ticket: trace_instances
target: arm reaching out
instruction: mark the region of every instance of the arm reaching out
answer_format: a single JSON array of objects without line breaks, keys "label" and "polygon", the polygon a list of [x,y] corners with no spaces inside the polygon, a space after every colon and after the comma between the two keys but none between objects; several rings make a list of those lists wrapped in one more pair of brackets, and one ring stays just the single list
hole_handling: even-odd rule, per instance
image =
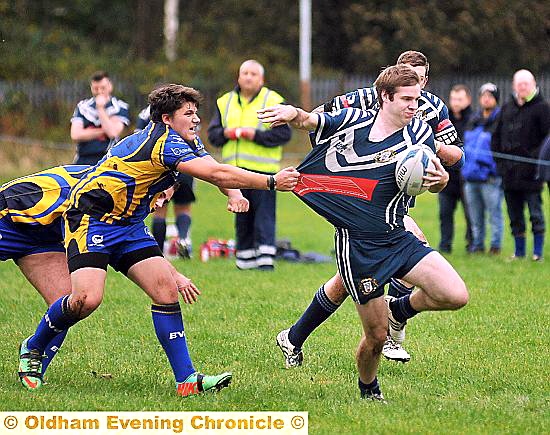
[{"label": "arm reaching out", "polygon": [[293,127],[305,130],[313,130],[317,127],[319,120],[319,116],[316,114],[307,112],[299,108],[289,105],[284,105],[281,104],[265,108],[258,111],[258,119],[265,123],[269,123],[271,128],[279,126],[288,123]]}]

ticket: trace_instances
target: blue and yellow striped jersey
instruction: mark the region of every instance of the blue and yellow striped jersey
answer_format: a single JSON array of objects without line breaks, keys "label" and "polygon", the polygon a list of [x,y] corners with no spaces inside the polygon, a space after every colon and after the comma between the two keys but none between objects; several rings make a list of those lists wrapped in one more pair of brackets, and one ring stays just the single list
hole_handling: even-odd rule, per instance
[{"label": "blue and yellow striped jersey", "polygon": [[143,220],[151,210],[151,204],[161,192],[173,184],[177,173],[176,168],[179,163],[208,155],[199,139],[190,144],[166,124],[150,122],[144,129],[125,138],[112,147],[106,155],[74,188],[71,195],[71,206],[105,223],[132,224]]},{"label": "blue and yellow striped jersey", "polygon": [[93,167],[84,165],[69,165],[56,167],[10,181],[0,187],[0,218],[8,216],[15,225],[26,230],[40,231],[45,240],[62,240],[61,231],[61,216],[68,206],[70,190]]}]

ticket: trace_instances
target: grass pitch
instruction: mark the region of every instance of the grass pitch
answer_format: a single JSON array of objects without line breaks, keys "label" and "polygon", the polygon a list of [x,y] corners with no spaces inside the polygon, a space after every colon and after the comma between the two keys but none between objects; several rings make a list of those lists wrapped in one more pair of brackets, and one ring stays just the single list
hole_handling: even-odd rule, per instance
[{"label": "grass pitch", "polygon": [[[91,317],[72,328],[65,343],[48,372],[47,385],[35,393],[28,393],[17,382],[18,346],[21,340],[32,333],[46,306],[12,262],[0,262],[0,409],[18,411],[90,410],[137,411],[209,410],[214,411],[309,411],[310,434],[414,433],[431,434],[550,433],[549,345],[549,244],[546,243],[547,262],[505,261],[513,249],[507,225],[503,253],[500,257],[469,256],[464,251],[462,211],[458,209],[454,253],[447,257],[463,277],[472,295],[468,306],[457,312],[422,313],[409,323],[405,345],[413,357],[406,365],[382,360],[379,377],[388,405],[360,401],[353,353],[362,331],[353,305],[349,300],[306,342],[304,367],[286,371],[274,338],[278,331],[291,325],[309,303],[316,289],[335,272],[335,264],[297,264],[278,262],[275,273],[237,272],[232,261],[221,259],[202,264],[197,257],[198,244],[208,237],[231,238],[233,234],[232,216],[225,211],[225,200],[213,187],[198,182],[198,200],[193,211],[193,238],[196,256],[190,261],[176,260],[176,268],[194,279],[204,293],[197,304],[183,307],[187,339],[196,368],[210,374],[230,370],[235,374],[232,386],[218,393],[187,399],[176,398],[171,370],[153,331],[148,299],[137,287],[120,275],[109,271],[104,303]],[[290,194],[278,194],[278,238],[289,238],[298,250],[330,254],[332,247],[332,228]],[[436,195],[424,194],[412,214],[435,246],[439,238]],[[548,212],[548,197],[545,193],[545,206]]]}]

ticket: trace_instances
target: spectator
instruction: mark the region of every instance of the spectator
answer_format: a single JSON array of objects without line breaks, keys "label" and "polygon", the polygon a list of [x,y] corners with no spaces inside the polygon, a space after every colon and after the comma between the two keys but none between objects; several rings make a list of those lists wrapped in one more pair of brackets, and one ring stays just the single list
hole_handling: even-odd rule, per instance
[{"label": "spectator", "polygon": [[91,86],[92,98],[81,100],[77,105],[71,119],[71,139],[77,142],[77,153],[74,160],[74,164],[87,165],[95,165],[106,153],[109,148],[117,141],[125,126],[129,125],[129,117],[128,104],[112,95],[113,87],[107,72],[99,71],[91,76]]},{"label": "spectator", "polygon": [[[452,251],[452,246],[454,235],[454,215],[458,201],[462,201],[466,223],[466,249],[470,251],[472,238],[470,223],[465,202],[463,183],[459,169],[455,168],[449,168],[449,181],[445,189],[439,193],[438,197],[439,201],[439,209],[440,229],[441,237],[439,247],[440,252],[449,253]],[[471,104],[471,93],[468,87],[462,84],[457,84],[451,89],[449,97],[449,119],[455,127],[461,141],[463,139],[464,129],[470,118],[472,113]]]},{"label": "spectator", "polygon": [[[174,205],[175,222],[178,234],[176,242],[176,251],[181,258],[187,259],[191,258],[192,244],[190,236],[191,216],[191,207],[196,198],[194,192],[194,178],[186,174],[178,174],[176,179],[177,183],[175,191],[171,201]],[[156,209],[153,215],[151,228],[153,236],[162,251],[164,250],[167,229],[166,218],[169,204],[165,204],[164,206]],[[136,121],[136,131],[144,129],[150,121],[150,105],[141,110]]]},{"label": "spectator", "polygon": [[[264,174],[273,174],[279,170],[284,144],[290,140],[291,131],[288,125],[283,125],[270,129],[268,125],[258,121],[257,110],[283,102],[283,98],[276,92],[264,86],[264,67],[255,60],[247,60],[240,66],[237,87],[217,99],[217,109],[209,126],[208,133],[209,140],[213,146],[222,147],[222,162]],[[236,214],[236,264],[239,269],[248,269],[273,270],[276,251],[275,240],[276,216],[276,196],[274,191],[244,190],[243,195],[250,201],[250,207],[247,213]]]},{"label": "spectator", "polygon": [[532,260],[537,261],[542,260],[545,228],[541,194],[543,183],[537,176],[537,167],[533,164],[520,161],[514,157],[536,159],[539,155],[543,141],[550,128],[550,107],[540,93],[533,75],[530,71],[523,69],[516,71],[513,77],[513,92],[512,99],[503,105],[492,141],[492,149],[497,152],[510,155],[506,158],[499,157],[496,161],[498,170],[502,177],[504,193],[513,237],[515,242],[515,250],[512,258],[522,258],[526,256],[526,227],[524,215],[525,203],[528,207],[534,240]]},{"label": "spectator", "polygon": [[497,86],[492,83],[486,83],[479,89],[479,101],[480,109],[471,119],[464,132],[464,147],[466,155],[465,163],[462,169],[462,176],[465,181],[464,190],[472,231],[472,243],[470,252],[484,252],[485,236],[485,217],[488,216],[491,226],[490,253],[497,255],[501,253],[503,226],[501,205],[502,201],[502,180],[497,171],[496,164],[491,153],[491,137],[494,132],[500,110],[498,106],[499,92]]}]

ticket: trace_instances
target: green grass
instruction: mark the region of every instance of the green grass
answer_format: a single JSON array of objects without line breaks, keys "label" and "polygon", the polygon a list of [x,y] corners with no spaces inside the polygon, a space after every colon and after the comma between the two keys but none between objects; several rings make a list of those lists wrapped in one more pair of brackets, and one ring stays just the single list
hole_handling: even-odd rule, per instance
[{"label": "green grass", "polygon": [[[48,384],[34,394],[24,391],[16,379],[18,343],[33,331],[46,306],[12,262],[0,263],[0,410],[116,410],[309,411],[310,434],[412,433],[433,434],[550,433],[548,323],[550,315],[548,263],[525,261],[508,263],[504,260],[513,250],[507,226],[502,257],[469,256],[464,253],[462,210],[458,211],[454,253],[448,257],[463,277],[472,295],[468,306],[457,312],[422,313],[409,323],[406,346],[413,358],[407,365],[382,361],[379,376],[388,406],[359,400],[354,352],[362,331],[352,303],[348,302],[306,342],[304,367],[284,371],[282,357],[275,345],[275,333],[291,324],[309,303],[314,292],[335,270],[334,264],[310,265],[279,262],[275,273],[239,272],[229,260],[174,262],[180,271],[192,277],[204,292],[198,304],[183,307],[187,337],[196,368],[212,374],[231,369],[235,375],[233,384],[222,392],[183,400],[175,396],[171,370],[152,329],[148,299],[136,286],[110,270],[104,303],[92,316],[71,329],[65,344],[48,373]],[[332,248],[332,228],[289,194],[279,194],[278,238],[290,238],[297,249],[329,254]],[[229,239],[233,234],[232,216],[225,211],[225,199],[212,187],[199,182],[193,225],[195,248],[209,236]],[[437,196],[427,194],[420,197],[413,214],[434,245],[438,243]],[[113,378],[95,377],[91,373],[111,374]]]}]

